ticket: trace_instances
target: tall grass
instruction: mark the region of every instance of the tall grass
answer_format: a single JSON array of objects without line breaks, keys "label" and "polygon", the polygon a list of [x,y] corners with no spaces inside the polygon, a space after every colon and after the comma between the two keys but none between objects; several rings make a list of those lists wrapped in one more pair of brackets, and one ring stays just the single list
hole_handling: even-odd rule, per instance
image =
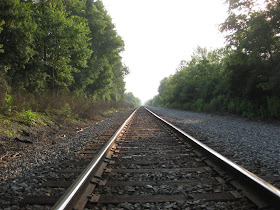
[{"label": "tall grass", "polygon": [[[60,93],[59,97],[55,96],[51,93],[39,94],[31,94],[23,92],[18,92],[13,94],[9,95],[10,99],[8,108],[3,106],[1,112],[5,115],[5,109],[9,109],[10,113],[24,112],[29,111],[29,113],[36,112],[42,113],[62,119],[68,119],[73,117],[87,119],[92,120],[98,115],[102,114],[107,110],[112,108],[117,109],[123,109],[130,108],[134,105],[124,101],[118,102],[105,102],[101,100],[95,100],[87,97],[83,95],[75,95],[68,92]],[[7,101],[1,104],[7,105]]]}]

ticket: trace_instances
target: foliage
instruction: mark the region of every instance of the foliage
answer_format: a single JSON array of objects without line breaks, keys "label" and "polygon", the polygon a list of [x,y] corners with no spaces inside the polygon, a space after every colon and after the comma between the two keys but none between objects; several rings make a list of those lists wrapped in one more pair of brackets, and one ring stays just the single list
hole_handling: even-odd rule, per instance
[{"label": "foliage", "polygon": [[107,110],[102,114],[107,115],[118,112],[119,111],[114,108],[112,108]]},{"label": "foliage", "polygon": [[271,97],[273,98],[268,97],[267,99],[268,111],[269,115],[272,116],[279,118],[280,118],[280,101],[279,97]]},{"label": "foliage", "polygon": [[130,103],[134,106],[135,106],[135,107],[140,105],[141,104],[141,100],[138,98],[134,96],[132,92],[128,92],[130,93],[126,93],[126,101]]},{"label": "foliage", "polygon": [[280,15],[280,2],[273,0],[266,1],[266,8],[262,10],[257,9],[255,0],[246,1],[244,0],[228,0],[229,6],[229,14],[227,19],[220,25],[220,30],[227,33],[226,38],[228,44],[225,48],[213,50],[208,52],[206,49],[198,47],[189,62],[182,61],[176,73],[162,80],[158,90],[159,94],[149,101],[149,105],[159,106],[163,106],[200,111],[215,111],[235,113],[249,118],[260,117],[265,117],[280,118],[279,110],[280,110],[280,31],[279,23]]},{"label": "foliage", "polygon": [[87,26],[85,19],[81,17],[73,15],[69,15],[69,11],[65,12],[66,8],[62,0],[55,1],[50,0],[48,1],[40,1],[34,5],[35,15],[35,21],[38,27],[34,36],[37,44],[35,49],[38,53],[36,56],[36,63],[38,67],[44,71],[46,80],[45,84],[57,94],[60,89],[65,89],[71,85],[74,79],[73,72],[78,71],[79,66],[82,68],[87,66],[87,59],[90,57],[91,51],[87,48],[89,39],[87,35],[91,32]]},{"label": "foliage", "polygon": [[7,106],[7,101],[8,95],[10,91],[10,88],[5,78],[5,75],[0,73],[0,91],[1,89],[0,94],[0,110],[4,113],[5,113],[9,110],[6,109],[10,109],[11,111],[11,107],[9,106]]},{"label": "foliage", "polygon": [[72,115],[72,111],[70,106],[67,102],[61,109],[55,111],[57,114],[59,118],[64,119],[70,119]]},{"label": "foliage", "polygon": [[[122,62],[120,54],[124,47],[124,44],[121,38],[117,33],[110,17],[104,7],[101,1],[83,0],[44,0],[36,1],[28,0],[24,1],[16,0],[5,0],[0,2],[0,74],[13,93],[22,92],[36,95],[40,95],[52,92],[53,96],[59,97],[64,91],[70,91],[71,93],[85,95],[96,100],[110,101],[111,100],[120,101],[124,99],[124,93],[125,89],[124,76],[128,73],[128,69]],[[1,95],[0,102],[3,100]]]},{"label": "foliage", "polygon": [[[18,0],[14,0],[8,1],[0,1],[0,6],[1,10],[0,15],[0,20],[4,20],[3,29],[0,35],[0,43],[3,44],[3,48],[4,52],[0,55],[0,70],[3,75],[4,73],[8,83],[14,86],[18,87],[20,83],[24,83],[26,81],[20,81],[23,75],[27,75],[25,72],[28,64],[32,59],[36,52],[34,50],[34,39],[33,34],[36,30],[36,25],[32,19],[32,1],[28,1],[22,2]],[[34,72],[28,72],[30,76]]]},{"label": "foliage", "polygon": [[88,67],[78,72],[74,73],[74,78],[75,82],[70,88],[75,91],[82,92],[92,96],[96,99],[101,99],[105,101],[115,100],[119,101],[124,98],[124,77],[127,72],[127,68],[122,63],[120,54],[124,46],[122,39],[118,36],[115,30],[110,17],[104,7],[101,1],[95,1],[87,0],[86,4],[84,17],[87,21],[90,32],[88,35],[91,40],[89,47],[92,53],[88,60]]},{"label": "foliage", "polygon": [[6,95],[5,100],[2,106],[3,113],[4,113],[9,116],[11,115],[12,109],[12,99],[11,95]]},{"label": "foliage", "polygon": [[26,110],[28,111],[24,111],[22,114],[23,123],[30,126],[33,124],[34,124],[36,116],[36,113],[32,112],[32,110]]}]

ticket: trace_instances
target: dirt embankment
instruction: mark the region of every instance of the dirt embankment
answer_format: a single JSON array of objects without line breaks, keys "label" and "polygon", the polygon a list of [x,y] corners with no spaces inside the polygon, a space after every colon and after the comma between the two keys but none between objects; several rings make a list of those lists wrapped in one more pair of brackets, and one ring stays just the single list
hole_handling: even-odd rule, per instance
[{"label": "dirt embankment", "polygon": [[55,144],[59,141],[65,137],[70,135],[81,131],[89,126],[97,123],[107,116],[103,115],[99,115],[93,120],[81,121],[83,120],[63,120],[55,118],[51,118],[41,119],[39,123],[35,121],[32,125],[28,125],[20,120],[14,118],[0,117],[0,167],[5,167],[7,163],[16,159],[24,156],[28,153],[33,152],[47,145]]}]

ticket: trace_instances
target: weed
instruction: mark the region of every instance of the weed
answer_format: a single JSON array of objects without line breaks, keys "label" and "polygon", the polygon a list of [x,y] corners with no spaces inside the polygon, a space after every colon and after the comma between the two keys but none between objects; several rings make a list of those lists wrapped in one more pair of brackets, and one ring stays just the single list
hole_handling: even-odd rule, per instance
[{"label": "weed", "polygon": [[7,136],[10,138],[12,138],[14,136],[15,132],[12,132],[8,130],[9,131],[6,131]]},{"label": "weed", "polygon": [[119,111],[114,108],[112,108],[107,110],[104,112],[104,115],[107,115],[118,112]]},{"label": "weed", "polygon": [[5,102],[4,107],[5,105],[4,109],[6,114],[10,116],[12,111],[12,97],[9,95],[7,95],[5,99]]},{"label": "weed", "polygon": [[24,124],[31,126],[31,125],[35,123],[36,113],[35,113],[30,110],[26,110],[28,111],[23,112],[22,116]]},{"label": "weed", "polygon": [[72,114],[72,111],[70,106],[67,102],[62,108],[60,111],[59,109],[59,111],[63,118],[68,119],[70,119]]}]

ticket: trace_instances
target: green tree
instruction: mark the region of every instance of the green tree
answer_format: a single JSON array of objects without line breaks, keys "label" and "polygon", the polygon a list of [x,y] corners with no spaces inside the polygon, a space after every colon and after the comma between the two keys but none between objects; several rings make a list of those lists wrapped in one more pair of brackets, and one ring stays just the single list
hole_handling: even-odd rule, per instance
[{"label": "green tree", "polygon": [[[13,0],[5,0],[0,2],[0,20],[4,20],[3,30],[0,35],[0,43],[3,44],[3,49],[4,53],[1,54],[0,59],[0,63],[3,73],[7,75],[7,79],[9,84],[16,89],[25,89],[25,83],[28,83],[28,78],[32,77],[32,73],[28,67],[28,64],[32,58],[36,53],[34,49],[34,44],[35,44],[33,35],[37,28],[37,26],[32,17],[32,9],[33,3],[31,0],[27,1]],[[26,72],[30,72],[27,75]]]},{"label": "green tree", "polygon": [[251,0],[249,5],[243,5],[237,4],[242,1],[235,1],[234,7],[230,8],[229,16],[221,26],[221,31],[228,33],[227,38],[228,44],[236,50],[226,60],[226,68],[229,73],[229,80],[231,97],[239,97],[249,101],[259,107],[267,107],[267,97],[280,97],[279,93],[280,89],[280,64],[279,60],[280,56],[280,39],[279,20],[280,2],[271,0],[272,1],[266,1],[266,9],[262,10],[255,10],[255,2]]},{"label": "green tree", "polygon": [[[110,96],[113,84],[114,72],[120,71],[125,71],[121,74],[125,74],[126,70],[118,63],[122,61],[119,53],[123,50],[124,44],[123,40],[119,37],[114,29],[114,26],[110,17],[104,7],[101,1],[94,2],[90,0],[87,0],[87,10],[86,15],[89,25],[91,32],[89,36],[92,38],[91,48],[93,52],[89,61],[89,67],[87,73],[82,77],[87,79],[82,83],[86,85],[85,89],[88,93],[97,97],[101,97],[105,100],[110,100],[111,96]],[[121,86],[124,84],[120,84]]]},{"label": "green tree", "polygon": [[111,91],[111,96],[112,100],[117,101],[117,102],[124,99],[125,86],[124,77],[129,73],[129,69],[121,63],[121,60],[119,60],[119,62],[114,65],[113,68],[113,75],[114,73],[113,81],[112,83],[110,93]]},{"label": "green tree", "polygon": [[2,0],[0,3],[0,55],[0,85],[3,90],[3,97],[0,96],[2,102],[8,93],[18,93],[22,91],[31,94],[43,94],[51,91],[55,97],[65,90],[76,95],[85,94],[92,99],[108,101],[112,100],[119,101],[124,99],[125,84],[124,77],[128,72],[128,68],[123,64],[120,54],[124,47],[124,42],[117,33],[110,17],[104,7],[101,1],[85,0],[42,0],[38,1],[30,0]]},{"label": "green tree", "polygon": [[167,78],[164,78],[160,83],[159,90],[158,88],[159,95],[153,98],[152,103],[153,105],[189,109],[193,109],[201,111],[204,109],[204,105],[209,104],[213,98],[217,97],[224,94],[225,90],[222,86],[223,82],[222,82],[225,77],[224,72],[224,66],[222,65],[224,57],[227,53],[225,49],[213,50],[209,52],[204,48],[198,47],[194,53],[191,60],[188,62],[182,62],[176,73]]},{"label": "green tree", "polygon": [[74,81],[74,72],[80,71],[79,67],[83,68],[87,67],[87,60],[91,54],[91,50],[87,48],[89,39],[88,37],[89,31],[85,19],[81,17],[73,15],[71,16],[69,11],[66,11],[66,6],[64,5],[62,0],[57,1],[53,0],[42,0],[36,4],[36,19],[39,26],[38,30],[36,32],[36,41],[38,42],[37,49],[38,54],[36,60],[38,62],[37,66],[44,69],[44,71],[47,75],[48,87],[54,91],[52,92],[58,94],[59,89],[67,89]]},{"label": "green tree", "polygon": [[127,94],[126,92],[126,101],[134,105],[135,106],[139,106],[141,104],[141,100],[139,98],[135,97],[133,93],[132,92],[128,92]]},{"label": "green tree", "polygon": [[149,101],[149,105],[164,106],[200,111],[228,111],[234,113],[240,114],[246,117],[263,116],[267,116],[279,118],[280,114],[279,108],[280,106],[280,26],[279,22],[280,16],[280,2],[275,0],[267,0],[265,9],[261,10],[256,7],[257,0],[228,0],[229,6],[229,14],[227,19],[221,25],[221,31],[227,33],[226,38],[228,45],[226,48],[208,51],[204,48],[198,47],[191,58],[189,62],[181,62],[175,74],[162,80],[158,90],[159,94]]}]

